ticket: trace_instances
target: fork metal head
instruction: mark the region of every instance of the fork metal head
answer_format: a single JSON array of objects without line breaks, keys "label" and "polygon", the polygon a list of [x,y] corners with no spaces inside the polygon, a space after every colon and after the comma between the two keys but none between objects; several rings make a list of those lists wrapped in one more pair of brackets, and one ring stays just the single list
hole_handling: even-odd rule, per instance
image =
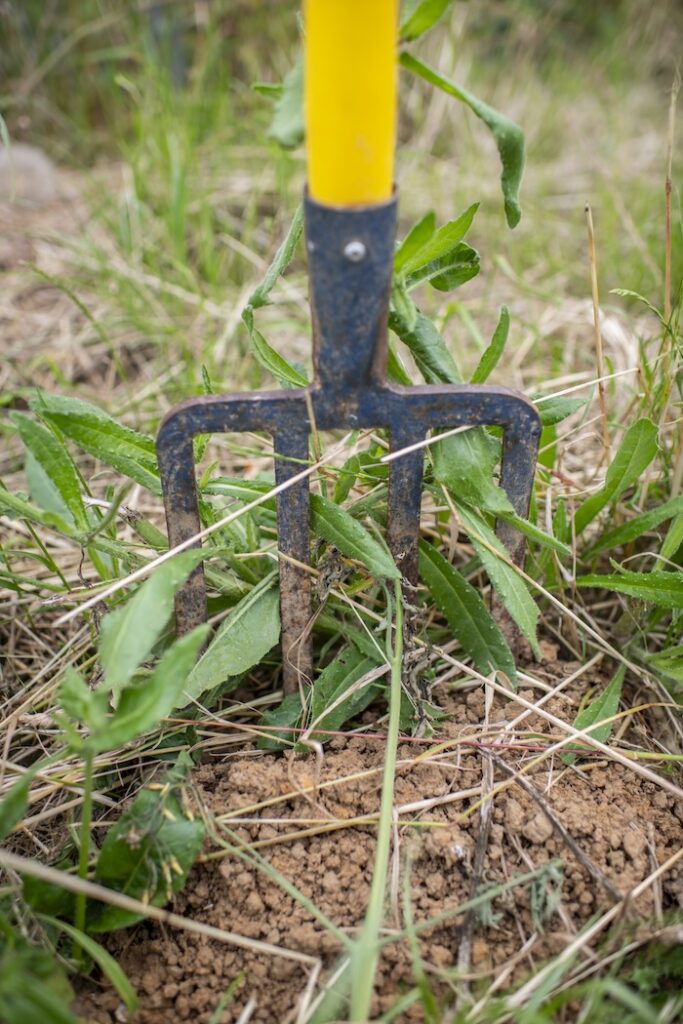
[{"label": "fork metal head", "polygon": [[[309,459],[309,437],[313,430],[384,428],[388,433],[392,450],[397,451],[423,441],[431,430],[470,426],[496,425],[504,429],[501,484],[518,515],[527,516],[540,434],[540,421],[535,407],[521,394],[502,387],[445,384],[404,387],[387,381],[387,318],[393,260],[397,205],[395,196],[389,203],[364,208],[340,209],[305,199],[305,213],[313,334],[314,379],[307,388],[205,396],[184,401],[166,416],[158,433],[157,450],[171,547],[196,535],[200,529],[192,441],[197,434],[257,431],[273,435],[276,482],[282,484],[298,474]],[[310,634],[311,576],[299,563],[309,563],[310,553],[308,480],[299,480],[278,494],[277,504],[284,687],[290,691],[312,675]],[[389,474],[387,541],[408,588],[417,585],[423,449],[417,449],[391,462]],[[176,596],[177,631],[185,632],[206,619],[205,575],[200,565]],[[524,551],[524,536],[504,522],[497,529],[514,562],[520,565]]]}]

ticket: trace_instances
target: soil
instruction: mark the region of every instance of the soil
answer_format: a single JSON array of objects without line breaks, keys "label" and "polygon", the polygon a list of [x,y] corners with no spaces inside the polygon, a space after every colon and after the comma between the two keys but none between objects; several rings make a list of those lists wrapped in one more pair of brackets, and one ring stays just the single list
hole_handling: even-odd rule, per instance
[{"label": "soil", "polygon": [[[490,981],[507,969],[506,984],[517,981],[564,948],[593,915],[612,906],[614,889],[623,896],[682,845],[683,806],[666,792],[622,765],[586,757],[570,768],[557,759],[544,762],[526,775],[541,803],[495,766],[494,783],[509,782],[495,796],[480,885],[492,887],[557,859],[564,865],[553,906],[553,882],[514,888],[495,899],[475,919],[468,970],[471,980]],[[260,853],[341,929],[351,936],[363,918],[371,883],[375,846],[374,827],[338,824],[378,810],[384,744],[374,738],[339,738],[328,743],[322,757],[273,755],[251,750],[223,763],[202,765],[193,775],[197,798],[217,816],[243,811],[250,823],[234,825],[235,833],[258,847]],[[109,937],[108,945],[139,992],[141,1007],[131,1018],[105,981],[93,982],[79,997],[77,1009],[90,1024],[155,1024],[237,1022],[251,999],[256,1002],[252,1022],[295,1022],[309,974],[306,966],[275,956],[236,948],[196,935],[146,923]],[[444,686],[434,694],[449,716],[439,727],[439,736],[469,741],[421,762],[424,745],[402,742],[395,794],[396,807],[436,799],[436,806],[402,812],[394,847],[395,878],[387,913],[387,929],[403,928],[403,881],[408,870],[414,921],[420,922],[462,903],[472,895],[476,846],[481,822],[476,793],[439,803],[447,796],[480,787],[486,748],[475,746],[485,715],[483,689],[451,692]],[[334,965],[339,943],[304,907],[263,874],[231,855],[198,864],[173,908],[176,912],[236,933],[322,958],[323,973]],[[434,990],[445,991],[448,972],[459,965],[464,919],[462,915],[420,935],[420,951]],[[628,906],[619,928],[620,935],[683,905],[683,866],[679,864]],[[389,1008],[414,979],[409,948],[398,942],[385,949],[378,974],[373,1016]],[[532,714],[513,738],[519,745],[498,755],[518,771],[548,739],[549,726],[538,714]],[[585,677],[545,704],[548,711],[571,721],[587,685]],[[520,706],[495,698],[489,715],[490,728],[517,717]],[[556,662],[540,671],[555,683],[576,671],[578,663]],[[546,815],[543,805],[559,820],[584,855],[582,864]],[[335,830],[292,838],[292,834],[324,827],[289,822],[285,819],[315,819]],[[218,1018],[212,1017],[224,991],[239,978],[234,995]],[[406,1023],[423,1019],[416,1006],[398,1019]],[[257,811],[252,806],[266,800],[277,801]]]}]

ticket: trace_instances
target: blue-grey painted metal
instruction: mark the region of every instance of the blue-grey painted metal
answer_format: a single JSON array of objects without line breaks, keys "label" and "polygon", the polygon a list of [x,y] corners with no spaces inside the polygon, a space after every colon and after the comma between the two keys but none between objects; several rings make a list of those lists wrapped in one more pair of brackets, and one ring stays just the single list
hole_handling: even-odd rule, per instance
[{"label": "blue-grey painted metal", "polygon": [[[386,379],[387,321],[396,225],[396,198],[386,204],[356,209],[337,209],[306,200],[305,210],[314,346],[314,380],[307,388],[199,397],[182,403],[165,418],[160,429],[157,446],[171,547],[200,532],[192,442],[197,434],[261,431],[274,436],[276,482],[281,483],[299,473],[309,458],[308,441],[311,430],[382,428],[388,430],[392,450],[397,451],[424,440],[431,430],[494,424],[504,429],[501,483],[518,515],[527,515],[536,462],[541,423],[535,408],[524,396],[503,387],[454,385],[399,386]],[[310,634],[311,600],[310,574],[305,567],[310,558],[308,481],[304,479],[279,494],[277,503],[284,688],[289,692],[312,675]],[[396,458],[390,465],[387,540],[409,591],[417,584],[423,449]],[[205,577],[200,566],[176,596],[177,631],[185,632],[206,619]],[[522,564],[525,537],[503,522],[497,529],[515,564]]]}]

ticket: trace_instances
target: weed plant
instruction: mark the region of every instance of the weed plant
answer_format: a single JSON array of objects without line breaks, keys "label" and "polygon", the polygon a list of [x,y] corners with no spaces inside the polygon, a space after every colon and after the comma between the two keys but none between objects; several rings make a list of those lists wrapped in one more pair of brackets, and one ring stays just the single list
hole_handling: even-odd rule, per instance
[{"label": "weed plant", "polygon": [[[4,698],[5,740],[0,864],[8,870],[0,908],[0,1020],[18,1024],[72,1021],[70,976],[103,970],[130,1011],[138,997],[97,936],[150,916],[211,935],[209,928],[163,912],[207,842],[273,877],[338,937],[344,952],[331,978],[311,997],[306,1021],[367,1020],[378,958],[387,941],[407,941],[413,953],[415,985],[382,1020],[418,1003],[426,1020],[483,1024],[561,1020],[567,1006],[579,1007],[576,1020],[680,1021],[682,965],[673,947],[640,942],[599,963],[586,980],[577,957],[557,957],[515,991],[477,992],[446,1006],[421,964],[418,926],[406,896],[402,931],[388,940],[382,932],[391,831],[396,748],[400,731],[438,732],[439,708],[429,699],[431,686],[457,668],[456,687],[479,681],[518,702],[516,661],[489,608],[492,593],[506,608],[532,653],[540,656],[539,637],[552,637],[579,660],[601,655],[612,679],[563,727],[565,764],[579,762],[591,747],[650,779],[663,775],[679,794],[683,521],[681,421],[681,221],[674,201],[670,234],[651,211],[665,190],[649,182],[631,198],[606,175],[595,211],[606,359],[604,399],[600,404],[589,313],[584,320],[585,357],[570,362],[560,313],[589,294],[588,246],[577,242],[571,267],[549,233],[526,231],[519,198],[525,139],[508,112],[527,125],[533,163],[543,164],[555,139],[569,130],[534,77],[508,104],[485,61],[476,94],[460,84],[468,25],[459,4],[411,0],[402,13],[404,229],[396,251],[390,322],[390,371],[402,383],[515,378],[537,404],[545,426],[530,519],[516,519],[496,481],[500,442],[495,431],[473,430],[428,445],[415,643],[420,672],[404,670],[401,596],[382,537],[388,468],[383,435],[315,438],[311,454],[313,562],[318,604],[312,623],[319,665],[311,688],[283,699],[279,691],[277,565],[272,460],[267,438],[199,439],[196,448],[205,548],[172,555],[163,531],[153,435],[161,413],[180,396],[266,383],[300,387],[310,373],[301,228],[301,112],[291,5],[274,5],[267,55],[249,27],[260,16],[251,3],[207,5],[207,23],[193,23],[182,4],[182,74],[173,71],[172,34],[158,35],[142,13],[114,3],[104,13],[94,1],[37,19],[39,5],[10,5],[5,119],[15,136],[27,115],[57,156],[111,155],[114,134],[123,187],[108,195],[93,187],[86,200],[94,218],[85,238],[62,247],[60,271],[32,271],[77,307],[86,331],[84,342],[112,368],[113,388],[106,398],[68,383],[32,389],[12,378],[3,398],[7,472],[1,490],[0,582],[8,594],[4,608],[43,651],[37,671],[13,670]],[[389,722],[373,887],[364,925],[353,942],[260,855],[188,799],[187,779],[212,722],[232,723],[241,740],[257,732],[261,749],[321,750],[331,732],[353,729],[368,708]],[[210,626],[177,641],[172,633],[172,595],[201,558],[210,584]],[[495,900],[514,886],[530,887],[540,921],[550,911],[559,868],[553,863],[491,890],[481,890],[449,917],[474,911],[493,920]],[[614,724],[643,704],[657,707],[672,740],[624,747]],[[34,855],[29,841],[57,816],[69,822],[70,841],[55,863]],[[525,570],[515,571],[492,530],[495,516],[511,520],[529,539]],[[565,176],[560,186],[528,195],[532,227],[578,190]],[[569,97],[563,58],[544,45],[520,60],[526,74],[536,57]],[[518,3],[516,20],[491,29],[516,53],[528,3]],[[477,167],[477,195],[470,175],[453,185],[453,153]],[[92,825],[104,807],[117,818],[94,844]],[[536,3],[533,15],[569,17],[565,6]],[[601,27],[594,52],[613,53],[610,30]],[[605,919],[576,938],[576,953],[598,935]],[[555,326],[531,323],[544,305],[554,310]],[[519,245],[529,266],[545,264],[537,277],[520,273]],[[88,75],[89,89],[70,89],[72,75]],[[248,681],[255,696],[246,704],[234,697]],[[472,16],[472,46],[486,28]],[[626,39],[635,24],[622,14],[620,31]],[[514,345],[521,329],[526,369]],[[467,344],[453,351],[454,326]],[[650,929],[664,943],[667,928]]]}]

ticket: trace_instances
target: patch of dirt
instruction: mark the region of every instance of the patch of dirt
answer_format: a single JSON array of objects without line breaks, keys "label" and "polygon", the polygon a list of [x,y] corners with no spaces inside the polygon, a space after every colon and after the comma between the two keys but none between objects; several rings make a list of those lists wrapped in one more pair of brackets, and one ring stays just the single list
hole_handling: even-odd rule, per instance
[{"label": "patch of dirt", "polygon": [[[559,858],[564,872],[553,910],[551,882],[518,886],[496,898],[476,920],[471,949],[471,977],[493,979],[509,964],[508,983],[517,980],[563,949],[592,916],[614,904],[609,885],[623,897],[683,843],[683,807],[674,797],[622,765],[586,757],[572,769],[556,758],[531,769],[525,777],[539,795],[538,801],[496,766],[493,811],[480,885],[493,887]],[[193,775],[198,797],[226,825],[235,816],[234,833],[252,845],[345,933],[352,936],[363,918],[371,883],[375,845],[373,826],[343,823],[378,810],[384,750],[381,740],[337,738],[328,745],[322,758],[273,755],[252,751],[221,764],[201,766]],[[484,694],[481,689],[449,694],[444,686],[437,696],[450,717],[439,727],[439,737],[460,742],[427,759],[425,744],[402,742],[395,796],[401,819],[393,855],[399,872],[391,891],[387,929],[402,928],[403,885],[408,871],[414,919],[418,923],[459,905],[473,894],[475,849],[480,830],[479,791],[482,781]],[[196,935],[147,923],[110,937],[107,943],[140,993],[141,1007],[133,1019],[136,1024],[208,1023],[228,985],[242,975],[235,994],[218,1019],[223,1024],[237,1021],[250,999],[256,1000],[253,1022],[295,1021],[310,969],[289,959],[236,948]],[[339,943],[310,912],[265,875],[234,856],[222,856],[197,866],[173,910],[208,924],[322,959],[324,971],[334,965]],[[457,966],[464,918],[460,915],[420,935],[421,955],[437,990],[445,986],[438,976]],[[624,926],[683,906],[683,865],[678,862],[659,884],[650,886],[626,908]],[[405,942],[388,945],[380,963],[373,1014],[385,1011],[412,982],[411,958]],[[535,713],[519,724],[498,756],[519,772],[551,738],[547,722]],[[90,1024],[108,1024],[128,1020],[115,994],[103,984],[81,992],[77,1009]],[[585,679],[546,702],[547,710],[570,721],[586,688]],[[489,715],[488,738],[521,713],[518,705],[495,698]],[[584,856],[582,864],[543,810],[544,805],[562,824]],[[555,683],[577,671],[577,662],[552,665]],[[399,1018],[405,1023],[422,1019],[416,1007]],[[425,800],[435,804],[409,807]]]}]

